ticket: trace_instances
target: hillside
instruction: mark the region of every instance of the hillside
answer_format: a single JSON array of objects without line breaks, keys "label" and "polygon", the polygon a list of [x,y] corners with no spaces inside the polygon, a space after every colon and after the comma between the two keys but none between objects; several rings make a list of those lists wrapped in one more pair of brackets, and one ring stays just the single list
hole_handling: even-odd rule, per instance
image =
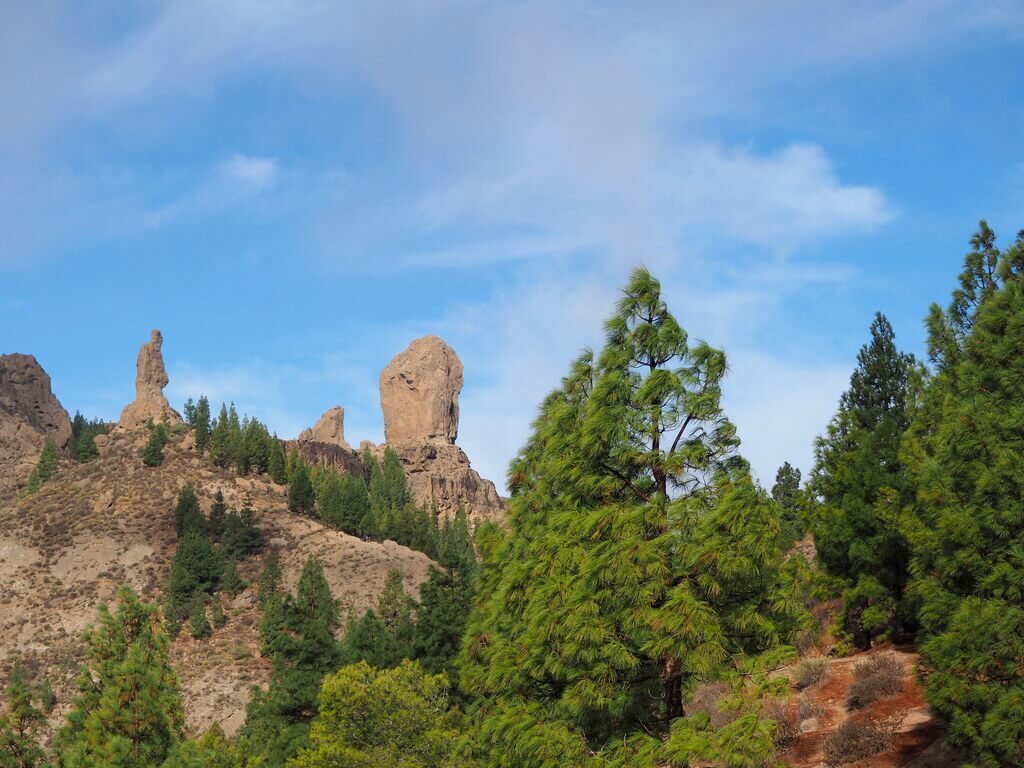
[{"label": "hillside", "polygon": [[[139,458],[145,433],[114,432],[105,443],[98,458],[82,465],[64,461],[58,474],[33,495],[19,502],[13,490],[0,495],[0,678],[5,676],[16,657],[50,675],[59,703],[54,718],[63,715],[77,670],[81,647],[77,635],[95,616],[97,603],[111,597],[121,583],[131,584],[147,600],[158,600],[168,576],[176,541],[172,511],[177,488],[191,481],[206,512],[219,489],[230,507],[248,503],[258,514],[260,528],[268,545],[264,554],[243,564],[242,577],[253,582],[267,552],[274,551],[280,555],[285,585],[292,587],[308,555],[322,559],[333,594],[347,611],[361,612],[376,602],[390,568],[402,571],[406,588],[415,595],[431,564],[427,556],[390,542],[363,541],[287,511],[286,489],[262,477],[242,477],[217,467],[193,451],[190,434],[173,433],[161,467],[145,467]],[[181,676],[189,726],[198,729],[217,721],[232,733],[241,723],[250,685],[266,682],[270,669],[259,657],[254,589],[252,585],[231,602],[226,626],[207,641],[194,641],[183,632],[173,646],[175,666]]]}]

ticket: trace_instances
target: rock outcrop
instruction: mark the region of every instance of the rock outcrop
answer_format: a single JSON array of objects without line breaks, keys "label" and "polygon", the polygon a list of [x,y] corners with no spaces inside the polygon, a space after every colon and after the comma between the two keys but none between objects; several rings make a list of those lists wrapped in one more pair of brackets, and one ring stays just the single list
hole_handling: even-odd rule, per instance
[{"label": "rock outcrop", "polygon": [[57,447],[63,449],[71,438],[71,423],[67,412],[52,392],[50,378],[33,356],[24,354],[0,355],[0,484],[17,484],[25,480],[47,439],[52,438]]},{"label": "rock outcrop", "polygon": [[351,449],[344,437],[344,409],[340,406],[334,406],[323,414],[313,427],[305,430],[297,436],[300,442],[316,442],[338,446],[347,449]]},{"label": "rock outcrop", "polygon": [[[504,515],[505,506],[493,482],[482,477],[473,469],[465,452],[456,445],[425,441],[407,441],[393,446],[405,471],[411,492],[417,504],[436,508],[442,518],[454,516],[461,505],[472,520],[498,520]],[[370,450],[378,461],[383,461],[385,447],[369,444]]]},{"label": "rock outcrop", "polygon": [[380,376],[380,397],[384,420],[386,442],[392,445],[412,440],[455,444],[458,428],[458,397],[463,384],[463,366],[454,350],[438,337],[430,335],[414,341],[385,367]]},{"label": "rock outcrop", "polygon": [[[458,433],[459,410],[458,399],[463,383],[463,365],[452,348],[437,336],[426,336],[414,341],[385,367],[380,376],[380,399],[384,418],[386,443],[395,450],[406,472],[411,490],[417,503],[435,507],[445,517],[454,515],[461,504],[473,519],[493,519],[502,516],[504,505],[493,483],[483,478],[473,470],[465,453],[454,444]],[[383,458],[384,446],[370,446],[378,461]]]},{"label": "rock outcrop", "polygon": [[170,405],[162,391],[169,381],[165,368],[162,352],[163,339],[160,330],[153,330],[149,341],[141,346],[137,361],[136,390],[136,399],[123,409],[118,425],[119,431],[134,430],[145,426],[151,421],[155,423],[164,421],[169,424],[182,423],[182,418]]}]

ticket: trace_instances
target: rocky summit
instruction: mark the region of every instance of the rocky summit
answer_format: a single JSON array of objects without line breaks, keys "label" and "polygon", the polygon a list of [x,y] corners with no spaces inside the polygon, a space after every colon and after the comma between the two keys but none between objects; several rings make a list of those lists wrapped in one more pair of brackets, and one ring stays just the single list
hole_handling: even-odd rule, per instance
[{"label": "rocky summit", "polygon": [[72,430],[68,414],[51,391],[51,379],[32,355],[22,354],[0,354],[0,487],[16,485],[26,480],[46,440],[51,438],[58,448],[64,448],[70,439]]},{"label": "rocky summit", "polygon": [[458,397],[463,385],[463,366],[454,350],[438,337],[429,335],[412,342],[385,367],[380,376],[380,400],[384,418],[386,443],[394,445],[409,441],[424,441],[454,444],[457,436],[459,416]]},{"label": "rocky summit", "polygon": [[149,341],[141,346],[138,354],[135,386],[136,392],[136,399],[123,409],[118,425],[119,430],[134,430],[151,422],[182,423],[181,416],[171,406],[163,392],[169,381],[165,368],[162,352],[163,337],[159,330],[153,330]]}]

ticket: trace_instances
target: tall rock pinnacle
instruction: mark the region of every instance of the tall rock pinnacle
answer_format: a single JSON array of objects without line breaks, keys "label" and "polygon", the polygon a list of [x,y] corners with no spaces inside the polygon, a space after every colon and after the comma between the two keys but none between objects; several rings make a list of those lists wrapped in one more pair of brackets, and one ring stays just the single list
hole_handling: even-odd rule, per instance
[{"label": "tall rock pinnacle", "polygon": [[137,363],[136,388],[136,399],[123,409],[118,426],[122,430],[133,430],[152,422],[166,421],[171,424],[182,422],[181,417],[170,405],[162,391],[169,381],[165,368],[161,349],[163,340],[161,331],[153,330],[149,341],[140,347]]},{"label": "tall rock pinnacle", "polygon": [[392,445],[408,441],[424,441],[448,444],[454,444],[458,430],[458,397],[463,384],[463,366],[454,350],[438,337],[431,335],[415,340],[386,366],[380,376],[380,397],[384,420],[386,442]]}]

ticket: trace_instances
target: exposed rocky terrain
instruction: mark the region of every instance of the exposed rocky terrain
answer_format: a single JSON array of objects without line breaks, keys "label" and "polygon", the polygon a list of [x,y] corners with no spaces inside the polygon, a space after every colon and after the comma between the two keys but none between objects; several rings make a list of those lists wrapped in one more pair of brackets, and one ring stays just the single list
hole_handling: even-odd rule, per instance
[{"label": "exposed rocky terrain", "polygon": [[71,424],[68,414],[52,392],[50,378],[33,356],[24,354],[0,354],[0,491],[23,484],[27,479],[47,438],[53,439],[58,448],[64,449],[71,436]]},{"label": "exposed rocky terrain", "polygon": [[[195,451],[193,437],[162,393],[168,382],[162,355],[162,335],[156,330],[139,351],[135,400],[125,408],[115,431],[95,438],[101,455],[83,465],[64,458],[56,475],[29,497],[17,494],[48,436],[63,448],[71,434],[68,416],[50,390],[50,379],[29,355],[7,355],[0,359],[0,406],[6,485],[0,486],[0,678],[16,660],[49,676],[60,702],[52,717],[60,719],[70,700],[81,654],[80,631],[95,618],[98,604],[112,597],[121,584],[131,584],[146,600],[161,600],[176,545],[173,509],[178,488],[192,482],[206,512],[219,490],[229,506],[255,509],[267,548],[241,566],[243,578],[253,583],[269,552],[279,554],[285,587],[292,589],[309,555],[322,560],[333,593],[346,613],[360,614],[376,603],[390,569],[401,571],[408,592],[417,594],[432,562],[424,555],[391,542],[374,542],[352,537],[287,510],[287,490],[264,475],[242,476],[217,466]],[[195,641],[182,632],[172,648],[185,693],[188,722],[196,730],[218,721],[230,734],[242,723],[250,687],[267,681],[270,669],[258,654],[258,613],[252,584],[227,605],[228,623],[208,640]],[[361,464],[344,442],[341,408],[331,410],[302,442],[312,455],[335,452],[334,461],[361,472]],[[150,421],[170,424],[170,437],[161,466],[147,467],[140,460]]]},{"label": "exposed rocky terrain", "polygon": [[[426,336],[413,342],[387,364],[380,376],[380,399],[385,425],[386,445],[395,450],[409,479],[409,485],[417,504],[435,508],[442,517],[453,516],[461,505],[472,520],[497,520],[502,516],[505,506],[492,482],[481,477],[472,467],[468,456],[456,444],[459,416],[458,397],[463,385],[463,366],[454,350],[437,336]],[[350,448],[344,437],[344,409],[336,405],[324,414],[314,426],[302,432],[295,441],[290,441],[308,462],[329,464],[351,474],[361,471],[361,451],[367,447],[379,462],[383,460],[385,444],[362,443],[358,452]]]}]

